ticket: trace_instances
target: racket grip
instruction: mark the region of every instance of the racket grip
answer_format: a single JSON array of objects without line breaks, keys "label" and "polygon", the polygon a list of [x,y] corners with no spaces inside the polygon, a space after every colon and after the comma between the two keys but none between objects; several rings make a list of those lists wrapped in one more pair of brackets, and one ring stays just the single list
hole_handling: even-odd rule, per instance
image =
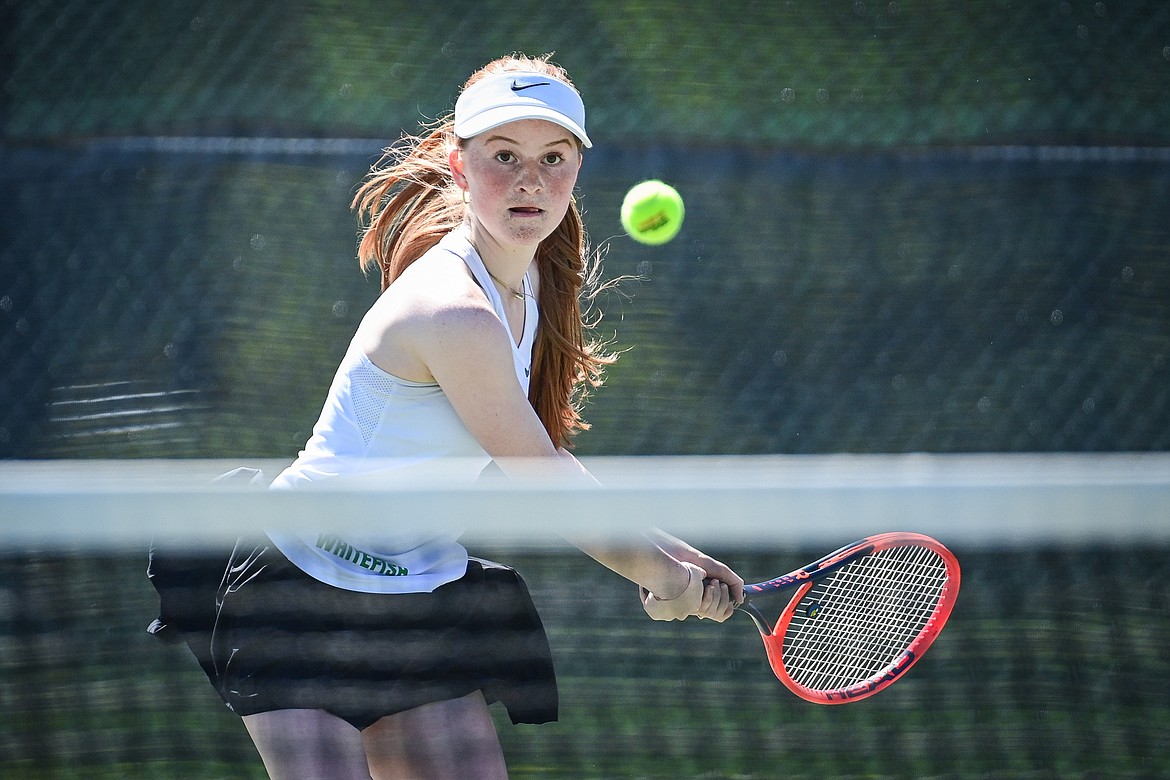
[{"label": "racket grip", "polygon": [[[772,635],[773,629],[770,622],[760,610],[753,604],[745,590],[743,601],[735,606],[735,610],[742,612],[752,619],[758,629],[764,636]],[[705,587],[713,583],[721,582],[718,579],[709,577],[704,579],[703,583]]]}]

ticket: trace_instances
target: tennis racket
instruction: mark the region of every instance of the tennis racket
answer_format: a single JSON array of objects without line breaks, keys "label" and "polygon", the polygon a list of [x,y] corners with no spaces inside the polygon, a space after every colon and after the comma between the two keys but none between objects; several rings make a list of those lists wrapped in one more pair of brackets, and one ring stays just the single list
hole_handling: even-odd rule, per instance
[{"label": "tennis racket", "polygon": [[[751,617],[762,635],[770,665],[781,682],[802,699],[822,705],[855,702],[874,694],[898,680],[925,653],[944,626],[952,610],[960,586],[960,568],[954,555],[936,540],[922,534],[899,532],[871,536],[846,546],[798,570],[767,581],[745,586],[745,602],[737,608]],[[755,602],[762,597],[796,590],[773,627]]]}]

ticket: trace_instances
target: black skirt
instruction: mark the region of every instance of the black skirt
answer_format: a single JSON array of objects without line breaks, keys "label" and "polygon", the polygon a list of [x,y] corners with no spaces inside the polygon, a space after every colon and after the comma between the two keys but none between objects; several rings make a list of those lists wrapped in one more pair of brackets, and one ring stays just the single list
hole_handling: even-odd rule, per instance
[{"label": "black skirt", "polygon": [[164,641],[184,641],[229,709],[241,716],[280,709],[325,709],[362,730],[382,717],[428,703],[458,698],[480,689],[489,703],[502,702],[514,723],[544,723],[557,719],[558,696],[549,643],[523,578],[511,567],[472,557],[464,577],[426,594],[366,594],[333,587],[308,576],[289,561],[265,539],[260,544],[237,543],[226,564],[152,551],[149,575],[160,595],[160,615],[149,630]]}]

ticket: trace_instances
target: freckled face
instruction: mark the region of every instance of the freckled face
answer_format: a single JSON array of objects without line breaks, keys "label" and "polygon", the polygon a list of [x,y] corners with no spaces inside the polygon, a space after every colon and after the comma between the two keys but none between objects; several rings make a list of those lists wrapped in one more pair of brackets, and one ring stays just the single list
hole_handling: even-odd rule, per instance
[{"label": "freckled face", "polygon": [[557,124],[542,120],[521,120],[506,124],[465,141],[462,147],[451,152],[449,159],[455,183],[470,194],[469,207],[475,232],[485,231],[497,244],[510,247],[534,247],[558,226],[568,209],[582,160],[575,136]]}]

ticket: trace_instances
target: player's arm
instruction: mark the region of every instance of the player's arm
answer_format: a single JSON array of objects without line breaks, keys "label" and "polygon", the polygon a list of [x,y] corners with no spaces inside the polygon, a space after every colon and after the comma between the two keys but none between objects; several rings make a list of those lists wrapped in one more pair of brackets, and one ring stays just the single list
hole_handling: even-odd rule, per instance
[{"label": "player's arm", "polygon": [[[434,320],[434,326],[421,350],[428,368],[473,436],[507,475],[523,479],[532,478],[535,459],[549,466],[544,475],[592,486],[597,484],[578,463],[555,447],[515,377],[510,347],[506,335],[492,310],[473,305],[449,309]],[[572,537],[568,540],[615,572],[650,589],[680,597],[689,585],[690,575],[686,567],[649,542],[616,546]]]},{"label": "player's arm", "polygon": [[[538,462],[548,465],[550,476],[581,480],[582,484],[597,484],[575,459],[555,447],[516,379],[509,335],[461,263],[437,261],[412,265],[377,301],[359,327],[357,342],[374,363],[388,372],[410,380],[438,383],[465,425],[489,455],[511,476],[528,476],[514,471]],[[603,565],[659,595],[675,597],[669,607],[675,612],[725,619],[731,612],[722,608],[721,600],[693,594],[693,571],[648,539],[617,546],[586,539],[568,539]]]},{"label": "player's arm", "polygon": [[468,429],[489,455],[500,461],[511,459],[555,458],[557,452],[517,381],[507,333],[487,303],[470,298],[445,306],[431,317],[430,326],[420,333],[415,345],[418,354]]},{"label": "player's arm", "polygon": [[[493,311],[471,297],[460,304],[448,306],[431,318],[431,324],[415,348],[473,436],[506,473],[531,465],[533,458],[549,465],[550,475],[595,485],[595,481],[573,456],[555,447],[515,377],[508,336]],[[715,619],[726,619],[731,613],[725,589],[702,587],[703,572],[675,558],[648,538],[617,544],[591,539],[566,537],[601,564],[672,603],[659,609],[670,618],[696,614]]]},{"label": "player's arm", "polygon": [[653,528],[647,532],[646,536],[665,552],[680,561],[697,565],[703,570],[706,578],[716,580],[728,586],[731,599],[736,605],[744,602],[744,580],[728,566],[679,539],[657,528]]}]

